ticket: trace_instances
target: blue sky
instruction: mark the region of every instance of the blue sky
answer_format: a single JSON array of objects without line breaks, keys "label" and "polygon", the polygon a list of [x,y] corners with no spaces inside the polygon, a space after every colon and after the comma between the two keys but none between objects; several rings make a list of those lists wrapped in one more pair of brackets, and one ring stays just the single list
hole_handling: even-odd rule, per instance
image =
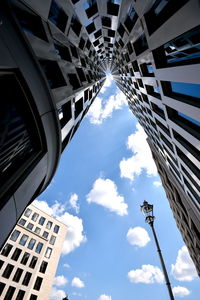
[{"label": "blue sky", "polygon": [[106,82],[67,148],[62,155],[59,167],[53,180],[48,188],[35,202],[38,207],[47,211],[68,225],[69,229],[63,248],[52,291],[52,300],[60,300],[67,293],[70,300],[86,299],[93,300],[129,300],[136,299],[141,300],[150,299],[161,300],[169,299],[152,235],[149,227],[140,211],[140,206],[145,200],[154,205],[155,217],[155,227],[166,264],[176,299],[183,297],[188,300],[197,300],[200,290],[199,280],[177,227],[158,176],[145,139],[145,134],[126,105],[125,98],[115,85],[109,75]]}]

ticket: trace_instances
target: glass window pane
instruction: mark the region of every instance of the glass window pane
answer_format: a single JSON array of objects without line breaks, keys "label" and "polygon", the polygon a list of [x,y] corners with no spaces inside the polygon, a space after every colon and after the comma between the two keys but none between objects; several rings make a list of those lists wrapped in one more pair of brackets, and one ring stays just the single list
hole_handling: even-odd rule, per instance
[{"label": "glass window pane", "polygon": [[6,256],[8,256],[13,246],[12,245],[7,243],[3,249],[1,253],[1,255]]},{"label": "glass window pane", "polygon": [[16,230],[15,229],[11,235],[10,239],[13,241],[16,241],[20,233],[20,231]]},{"label": "glass window pane", "polygon": [[40,270],[38,270],[42,273],[45,273],[46,271],[46,270],[48,263],[44,261],[41,263]]},{"label": "glass window pane", "polygon": [[38,234],[40,234],[41,229],[38,227],[36,227],[34,232]]},{"label": "glass window pane", "polygon": [[26,243],[28,239],[28,236],[24,234],[23,234],[19,242],[20,245],[24,246]]},{"label": "glass window pane", "polygon": [[50,258],[52,252],[52,248],[48,247],[46,250],[45,256],[46,258]]},{"label": "glass window pane", "polygon": [[38,221],[37,220],[39,216],[39,214],[37,213],[33,213],[32,218],[30,218],[34,221]]},{"label": "glass window pane", "polygon": [[38,258],[34,256],[33,257],[30,263],[29,267],[33,269],[36,265]]},{"label": "glass window pane", "polygon": [[46,227],[47,229],[51,229],[53,223],[50,221],[48,221]]},{"label": "glass window pane", "polygon": [[56,225],[54,227],[54,232],[57,233],[59,232],[59,227],[60,226]]},{"label": "glass window pane", "polygon": [[37,222],[41,225],[43,225],[45,221],[45,218],[44,217],[40,217],[39,222]]},{"label": "glass window pane", "polygon": [[16,261],[17,261],[22,251],[21,249],[17,248],[16,248],[11,258],[12,259]]},{"label": "glass window pane", "polygon": [[54,245],[56,240],[56,237],[52,235],[49,242],[50,244]]},{"label": "glass window pane", "polygon": [[18,221],[18,225],[19,224],[23,226],[25,225],[26,221],[26,220],[22,218]]},{"label": "glass window pane", "polygon": [[26,265],[27,262],[30,256],[30,254],[26,252],[25,252],[22,258],[21,263],[21,264]]},{"label": "glass window pane", "polygon": [[35,245],[36,241],[35,239],[31,239],[29,242],[28,247],[29,249],[33,249],[34,245]]},{"label": "glass window pane", "polygon": [[31,209],[27,208],[24,213],[25,216],[28,217],[31,215],[32,211]]},{"label": "glass window pane", "polygon": [[37,246],[35,250],[36,253],[40,253],[42,249],[43,245],[40,241],[37,245]]},{"label": "glass window pane", "polygon": [[27,229],[32,230],[34,225],[32,223],[28,223],[27,228]]},{"label": "glass window pane", "polygon": [[19,281],[23,272],[23,269],[19,268],[17,268],[17,269],[14,276],[12,280],[16,282],[20,282]]},{"label": "glass window pane", "polygon": [[47,239],[49,234],[48,232],[44,231],[42,236]]}]

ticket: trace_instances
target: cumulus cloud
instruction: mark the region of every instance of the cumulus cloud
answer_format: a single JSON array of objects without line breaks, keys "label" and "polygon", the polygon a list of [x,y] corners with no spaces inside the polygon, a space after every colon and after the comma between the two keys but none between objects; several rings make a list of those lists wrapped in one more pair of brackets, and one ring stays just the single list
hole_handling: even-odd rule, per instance
[{"label": "cumulus cloud", "polygon": [[50,300],[62,300],[65,296],[66,298],[66,293],[62,290],[55,288],[57,287],[52,287],[51,292]]},{"label": "cumulus cloud", "polygon": [[131,245],[134,245],[139,247],[143,247],[147,245],[147,244],[150,240],[150,238],[147,231],[143,228],[141,227],[134,227],[129,229],[126,236],[128,241]]},{"label": "cumulus cloud", "polygon": [[59,286],[57,287],[62,286],[63,286],[67,284],[68,280],[62,275],[58,276],[56,276],[53,281],[53,285],[55,286]]},{"label": "cumulus cloud", "polygon": [[118,193],[116,184],[111,180],[110,179],[106,179],[98,178],[94,183],[92,189],[86,197],[87,202],[90,203],[95,203],[104,207],[110,211],[115,213],[121,216],[126,215],[128,214],[127,210],[128,206],[124,201],[124,197],[119,195]]},{"label": "cumulus cloud", "polygon": [[72,194],[69,200],[69,202],[71,206],[75,211],[77,214],[79,213],[80,209],[80,207],[78,203],[78,196],[75,192],[74,194]]},{"label": "cumulus cloud", "polygon": [[162,186],[162,183],[159,181],[154,181],[153,184],[154,186],[158,187]]},{"label": "cumulus cloud", "polygon": [[172,290],[174,297],[184,297],[189,295],[190,294],[190,290],[187,289],[187,288],[180,286],[175,286],[177,287],[173,287]]},{"label": "cumulus cloud", "polygon": [[123,158],[119,165],[120,169],[120,173],[121,177],[127,178],[133,181],[135,177],[141,174],[143,170],[147,173],[148,176],[155,176],[157,175],[157,171],[156,166],[153,160],[150,149],[146,140],[147,136],[143,129],[138,123],[136,126],[137,129],[136,132],[132,134],[128,137],[127,148],[133,152],[132,156],[128,158]]},{"label": "cumulus cloud", "polygon": [[177,258],[175,264],[172,264],[171,266],[171,270],[173,277],[179,281],[191,281],[198,277],[196,270],[191,258],[190,257],[188,250],[186,246],[183,246],[178,252]]},{"label": "cumulus cloud", "polygon": [[62,252],[63,254],[67,254],[71,252],[81,245],[81,243],[85,242],[86,238],[83,232],[83,224],[82,219],[72,215],[65,211],[65,206],[60,203],[56,202],[51,206],[50,207],[46,201],[42,201],[34,200],[33,205],[44,211],[50,215],[54,217],[63,223],[68,226],[67,232],[64,243],[63,244]]},{"label": "cumulus cloud", "polygon": [[143,283],[147,284],[154,283],[163,283],[164,279],[163,273],[161,272],[160,268],[157,267],[152,265],[143,265],[142,264],[141,269],[132,270],[128,272],[128,277],[131,283]]},{"label": "cumulus cloud", "polygon": [[70,265],[66,263],[64,263],[63,266],[65,268],[70,268]]},{"label": "cumulus cloud", "polygon": [[112,300],[112,297],[104,294],[103,294],[99,296],[98,300]]},{"label": "cumulus cloud", "polygon": [[100,93],[104,93],[108,87],[112,84],[113,78],[111,74],[110,74],[106,76],[106,79],[103,86],[100,91]]},{"label": "cumulus cloud", "polygon": [[102,124],[103,120],[104,120],[112,116],[113,111],[116,110],[122,109],[123,105],[126,105],[126,98],[124,94],[121,91],[117,90],[117,92],[109,97],[108,100],[104,101],[101,97],[97,97],[91,106],[87,114],[87,116],[92,124]]},{"label": "cumulus cloud", "polygon": [[85,286],[84,282],[79,278],[78,277],[74,277],[72,280],[71,284],[73,287],[82,288]]}]

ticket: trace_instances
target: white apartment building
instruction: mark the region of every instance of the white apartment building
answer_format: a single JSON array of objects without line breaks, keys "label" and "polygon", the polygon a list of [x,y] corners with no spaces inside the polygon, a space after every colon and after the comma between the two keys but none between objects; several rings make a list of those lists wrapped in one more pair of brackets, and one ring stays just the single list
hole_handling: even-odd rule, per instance
[{"label": "white apartment building", "polygon": [[47,214],[31,204],[25,211],[12,232],[2,250],[0,254],[0,299],[5,300],[48,300],[50,296],[51,288],[53,280],[61,253],[62,247],[67,231],[67,226]]}]

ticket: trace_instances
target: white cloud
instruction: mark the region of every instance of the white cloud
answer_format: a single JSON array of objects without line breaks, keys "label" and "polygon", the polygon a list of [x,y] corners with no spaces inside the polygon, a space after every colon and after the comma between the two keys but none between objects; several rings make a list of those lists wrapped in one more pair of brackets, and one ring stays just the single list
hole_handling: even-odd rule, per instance
[{"label": "white cloud", "polygon": [[59,286],[57,287],[62,286],[63,286],[67,284],[68,282],[68,280],[62,275],[54,277],[53,284],[55,286]]},{"label": "white cloud", "polygon": [[111,180],[110,179],[106,179],[98,178],[94,183],[92,189],[86,197],[87,202],[90,203],[95,203],[102,206],[106,208],[110,211],[115,213],[121,216],[126,215],[128,214],[127,210],[128,206],[124,201],[124,197],[119,195],[118,193],[116,184]]},{"label": "white cloud", "polygon": [[62,267],[66,268],[70,268],[70,265],[66,263],[62,265],[64,266]]},{"label": "white cloud", "polygon": [[79,278],[78,277],[74,277],[72,280],[71,284],[73,287],[82,288],[85,286],[84,282]]},{"label": "white cloud", "polygon": [[103,120],[104,120],[112,116],[113,111],[116,110],[122,109],[123,105],[127,105],[125,96],[121,91],[117,90],[117,92],[109,97],[108,100],[104,101],[103,98],[99,97],[97,97],[91,106],[87,114],[87,116],[92,124],[102,124]]},{"label": "white cloud", "polygon": [[162,186],[162,183],[159,181],[154,181],[153,184],[154,186],[158,187]]},{"label": "white cloud", "polygon": [[137,283],[147,283],[145,284],[154,283],[163,283],[164,279],[163,273],[161,271],[158,267],[151,265],[142,265],[141,269],[132,270],[128,272],[128,277],[130,281],[130,282]]},{"label": "white cloud", "polygon": [[111,74],[109,75],[108,76],[107,74],[106,79],[103,86],[100,91],[100,93],[104,93],[108,87],[112,84],[113,78]]},{"label": "white cloud", "polygon": [[51,292],[50,300],[62,300],[65,296],[66,298],[66,293],[62,290],[57,289],[56,287],[52,287]]},{"label": "white cloud", "polygon": [[137,128],[136,132],[132,134],[128,137],[127,148],[133,152],[133,156],[132,156],[128,158],[123,158],[119,165],[120,169],[121,177],[129,178],[132,182],[136,176],[141,174],[143,170],[145,170],[148,176],[155,176],[157,175],[157,171],[156,166],[153,160],[150,149],[146,140],[147,136],[143,129],[142,129],[141,125],[137,124],[136,127]]},{"label": "white cloud", "polygon": [[49,206],[47,202],[35,200],[32,204],[37,207],[52,216],[56,218],[63,223],[68,226],[66,237],[63,246],[62,252],[63,254],[67,254],[71,252],[81,245],[81,243],[85,242],[86,241],[86,237],[84,236],[83,229],[83,224],[82,219],[72,215],[65,211],[65,209],[64,205],[60,204],[61,203],[56,202],[51,206]]},{"label": "white cloud", "polygon": [[187,288],[180,286],[175,286],[177,287],[173,287],[172,290],[174,297],[184,297],[189,295],[190,294],[190,290],[187,289]]},{"label": "white cloud", "polygon": [[127,237],[126,235],[128,241],[131,245],[135,245],[139,247],[143,247],[147,245],[147,244],[150,240],[150,238],[147,231],[144,228],[140,227],[133,227],[135,228],[130,228],[127,233]]},{"label": "white cloud", "polygon": [[196,270],[191,258],[190,257],[188,250],[186,246],[184,246],[178,251],[178,255],[175,264],[172,264],[171,267],[171,271],[174,278],[180,281],[191,281],[198,277]]},{"label": "white cloud", "polygon": [[69,202],[71,206],[75,211],[77,214],[79,213],[80,209],[80,207],[78,203],[77,204],[78,200],[78,196],[75,192],[74,194],[72,194],[69,200]]},{"label": "white cloud", "polygon": [[100,295],[101,296],[97,299],[100,300],[112,300],[112,297],[104,294]]}]

